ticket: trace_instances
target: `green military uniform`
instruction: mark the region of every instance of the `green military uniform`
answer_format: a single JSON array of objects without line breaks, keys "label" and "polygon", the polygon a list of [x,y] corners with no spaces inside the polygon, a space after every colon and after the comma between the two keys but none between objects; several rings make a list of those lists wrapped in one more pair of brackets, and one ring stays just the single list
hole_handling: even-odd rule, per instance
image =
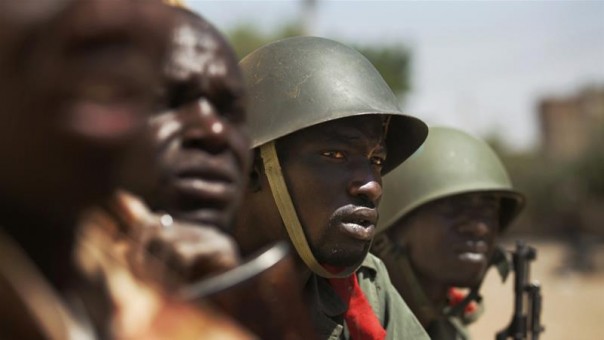
[{"label": "green military uniform", "polygon": [[[468,330],[468,326],[478,320],[484,312],[484,305],[482,300],[482,296],[478,293],[479,287],[475,287],[469,294],[475,294],[471,297],[458,303],[461,305],[456,308],[452,306],[447,306],[441,309],[436,315],[436,319],[427,327],[427,331],[431,339],[438,340],[470,340],[471,336]],[[497,247],[491,261],[491,266],[496,269],[503,282],[506,279],[510,269],[510,264],[503,248]],[[474,310],[470,311],[465,310],[465,307],[474,303]]]},{"label": "green military uniform", "polygon": [[[417,280],[414,272],[410,267],[408,258],[403,250],[397,247],[386,238],[384,234],[380,234],[377,238],[372,251],[381,256],[386,256],[396,260],[397,269],[390,267],[391,273],[401,279],[401,274],[408,283],[411,288],[406,295],[412,299],[409,303],[421,306],[415,313],[422,313],[417,315],[429,320],[429,324],[425,327],[430,339],[437,340],[467,340],[471,339],[466,326],[476,321],[482,314],[484,310],[481,297],[476,289],[474,298],[462,301],[457,309],[450,305],[444,306],[435,306],[428,298]],[[507,260],[499,256],[504,256],[502,252],[498,250],[493,264],[497,269],[504,280],[507,273]],[[466,305],[471,303],[476,303],[476,309],[469,313],[464,310]],[[382,266],[384,265],[381,260],[377,259]],[[397,289],[393,287],[394,292]],[[408,310],[412,313],[415,311]]]},{"label": "green military uniform", "polygon": [[[372,307],[375,314],[387,333],[387,339],[429,339],[426,333],[409,308],[404,302],[390,281],[387,271],[382,261],[372,254],[368,255],[356,273],[361,288]],[[312,274],[305,288],[305,292],[310,298],[312,304],[313,320],[321,339],[350,339],[344,322],[343,315],[349,307],[338,296],[325,278]]]},{"label": "green military uniform", "polygon": [[[457,311],[450,305],[438,307],[430,304],[421,287],[418,287],[419,290],[414,292],[412,298],[422,300],[423,307],[430,309],[429,313],[431,321],[426,328],[429,337],[434,340],[469,340],[471,339],[467,326],[476,321],[483,314],[484,308],[482,301],[482,297],[478,295],[473,299],[462,302],[460,307]],[[465,306],[471,303],[475,305],[475,310],[469,312],[465,311]]]},{"label": "green military uniform", "polygon": [[478,296],[479,301],[473,303],[477,304],[476,310],[471,312],[464,312],[463,309],[458,313],[454,314],[450,314],[451,307],[448,306],[442,309],[438,316],[426,329],[431,339],[436,340],[470,340],[471,338],[467,326],[477,320],[483,314],[484,308],[480,296]]}]

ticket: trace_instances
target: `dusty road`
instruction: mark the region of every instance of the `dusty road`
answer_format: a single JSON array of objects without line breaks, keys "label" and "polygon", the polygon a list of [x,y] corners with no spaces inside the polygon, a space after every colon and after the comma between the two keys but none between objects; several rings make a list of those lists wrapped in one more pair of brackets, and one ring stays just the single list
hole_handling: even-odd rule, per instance
[{"label": "dusty road", "polygon": [[[530,244],[536,247],[538,252],[538,260],[532,263],[532,278],[541,282],[544,301],[542,321],[546,328],[546,332],[542,334],[541,339],[550,340],[589,340],[604,339],[604,246],[599,246],[595,254],[596,264],[600,272],[588,275],[572,273],[561,275],[557,272],[564,260],[566,249],[563,244],[552,241],[530,241]],[[511,317],[513,293],[513,280],[510,279],[503,285],[494,270],[490,270],[482,289],[486,308],[485,313],[470,329],[474,339],[478,340],[487,339],[493,339],[496,332],[506,326]],[[513,249],[513,244],[506,244],[506,248]]]}]

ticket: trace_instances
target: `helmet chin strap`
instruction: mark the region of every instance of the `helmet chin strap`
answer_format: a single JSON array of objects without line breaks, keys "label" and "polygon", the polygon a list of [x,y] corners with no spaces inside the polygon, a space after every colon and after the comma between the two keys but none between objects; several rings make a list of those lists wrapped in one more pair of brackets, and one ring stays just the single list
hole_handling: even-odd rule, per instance
[{"label": "helmet chin strap", "polygon": [[341,278],[348,277],[357,270],[360,264],[354,267],[349,267],[339,272],[335,273],[329,271],[318,262],[311,250],[298,217],[286,184],[282,174],[281,168],[275,147],[274,140],[260,146],[261,155],[264,165],[265,172],[277,207],[290,239],[298,254],[311,271],[320,276],[326,278]]}]

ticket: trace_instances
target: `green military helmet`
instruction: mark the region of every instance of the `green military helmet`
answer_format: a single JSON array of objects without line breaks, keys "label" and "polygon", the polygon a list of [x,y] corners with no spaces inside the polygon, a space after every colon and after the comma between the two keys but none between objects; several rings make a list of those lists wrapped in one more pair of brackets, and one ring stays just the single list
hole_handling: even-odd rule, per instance
[{"label": "green military helmet", "polygon": [[275,146],[275,141],[284,136],[315,125],[347,117],[376,114],[386,117],[387,129],[385,140],[387,155],[382,172],[387,173],[411,155],[424,141],[427,135],[427,126],[419,119],[403,114],[399,109],[395,95],[372,64],[357,51],[331,40],[314,37],[297,37],[283,40],[261,47],[244,58],[240,63],[248,92],[248,121],[253,148],[258,148],[271,191],[289,237],[299,256],[312,271],[323,277],[346,277],[358,269],[362,262],[335,273],[323,267],[314,256],[310,247],[284,179]]},{"label": "green military helmet", "polygon": [[414,152],[426,138],[428,127],[419,119],[403,114],[398,106],[397,99],[374,66],[358,51],[334,41],[316,37],[296,37],[278,41],[261,47],[244,58],[240,63],[248,89],[248,122],[251,134],[253,148],[307,127],[336,119],[358,115],[375,114],[384,114],[391,115],[386,142],[388,154],[383,170],[384,174],[398,165]]},{"label": "green military helmet", "polygon": [[379,217],[378,232],[383,232],[413,210],[429,202],[449,196],[466,193],[483,192],[492,192],[502,195],[501,213],[500,218],[501,222],[500,227],[503,231],[520,211],[525,203],[523,195],[514,190],[506,170],[498,157],[487,143],[458,130],[444,127],[432,127],[425,143],[403,164],[392,171],[389,175],[384,177],[383,182],[384,191],[379,209]]}]

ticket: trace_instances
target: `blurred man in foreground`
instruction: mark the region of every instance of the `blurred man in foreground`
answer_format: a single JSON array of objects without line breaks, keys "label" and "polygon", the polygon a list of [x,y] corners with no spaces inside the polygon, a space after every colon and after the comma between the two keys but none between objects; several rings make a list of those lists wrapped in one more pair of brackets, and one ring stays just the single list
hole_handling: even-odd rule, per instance
[{"label": "blurred man in foreground", "polygon": [[[131,152],[123,189],[108,205],[89,215],[84,226],[83,240],[97,243],[97,248],[114,249],[109,259],[81,248],[81,258],[88,259],[86,267],[89,276],[104,276],[116,303],[128,322],[121,324],[120,329],[131,329],[133,324],[141,324],[139,308],[130,303],[133,292],[127,288],[139,284],[138,279],[158,287],[169,295],[196,301],[199,309],[211,313],[217,323],[219,312],[208,305],[208,301],[246,326],[260,338],[310,339],[311,329],[298,294],[292,292],[291,261],[283,247],[276,246],[255,258],[247,259],[241,264],[237,248],[229,236],[232,221],[245,187],[250,164],[249,141],[245,121],[244,86],[234,52],[219,32],[204,19],[184,8],[174,9],[176,16],[167,63],[163,69],[164,79],[155,110],[147,125],[153,148],[152,157],[146,157],[144,152]],[[121,269],[113,264],[116,257],[137,276],[106,274]],[[273,300],[288,304],[292,311],[290,319],[285,319]],[[233,336],[232,332],[223,332],[222,336]]]},{"label": "blurred man in foreground", "polygon": [[106,336],[111,315],[109,301],[100,289],[80,275],[73,258],[76,221],[84,208],[107,197],[115,186],[122,158],[132,143],[140,137],[145,116],[153,105],[155,85],[161,83],[161,74],[157,71],[163,63],[168,40],[166,32],[171,23],[170,15],[161,4],[153,2],[107,1],[56,1],[35,2],[3,1],[0,5],[0,120],[0,158],[3,164],[0,173],[1,213],[0,297],[4,307],[0,318],[2,338],[65,338]]}]

